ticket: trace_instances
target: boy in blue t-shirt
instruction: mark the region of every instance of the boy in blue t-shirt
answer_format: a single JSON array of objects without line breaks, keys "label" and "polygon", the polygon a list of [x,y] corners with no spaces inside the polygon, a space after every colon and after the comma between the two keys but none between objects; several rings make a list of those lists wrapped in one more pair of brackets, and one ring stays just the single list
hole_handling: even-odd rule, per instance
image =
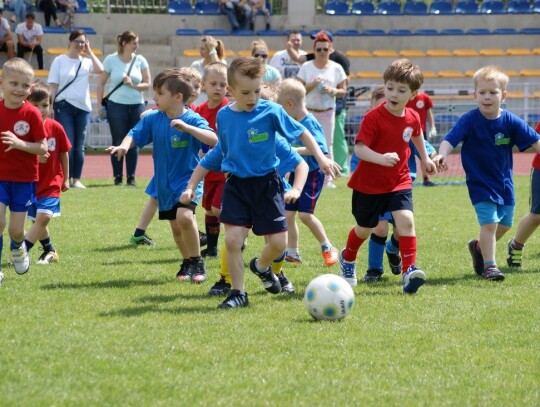
[{"label": "boy in blue t-shirt", "polygon": [[501,108],[501,104],[506,98],[507,92],[508,76],[495,66],[485,66],[477,71],[473,77],[475,89],[474,95],[478,108],[464,114],[452,128],[441,144],[439,151],[443,164],[452,149],[462,142],[461,156],[470,198],[475,210],[480,226],[480,238],[472,240],[467,244],[472,257],[475,272],[486,280],[499,281],[504,279],[504,274],[498,269],[495,259],[496,242],[512,227],[515,204],[512,171],[513,167],[512,148],[515,144],[521,152],[531,146],[540,153],[540,136],[521,119],[515,115]]},{"label": "boy in blue t-shirt", "polygon": [[[270,101],[260,100],[261,80],[264,73],[264,67],[258,59],[251,57],[239,57],[232,61],[228,69],[228,83],[229,93],[235,98],[235,102],[221,109],[217,116],[217,126],[220,145],[223,153],[222,170],[230,174],[223,190],[221,220],[225,227],[225,242],[229,269],[231,276],[232,290],[219,308],[243,307],[248,305],[248,296],[244,289],[244,270],[241,247],[251,226],[255,235],[265,235],[266,244],[260,256],[251,260],[250,270],[261,279],[266,290],[275,294],[281,292],[281,286],[278,278],[271,270],[272,261],[282,255],[287,241],[287,225],[285,215],[282,179],[276,171],[279,161],[276,155],[276,137],[278,132],[291,142],[298,138],[312,151],[322,170],[326,174],[340,175],[340,167],[325,157],[311,134],[301,124],[290,118],[280,106]],[[198,165],[182,197],[182,202],[194,198],[194,189],[206,171]]]},{"label": "boy in blue t-shirt", "polygon": [[108,151],[120,158],[125,155],[128,149],[134,146],[142,147],[153,142],[154,170],[154,179],[157,195],[160,220],[169,220],[174,239],[179,250],[185,259],[189,259],[188,271],[193,282],[199,284],[207,279],[204,263],[201,257],[198,230],[194,214],[202,189],[201,184],[196,187],[201,190],[186,204],[179,202],[180,196],[186,187],[187,183],[199,161],[199,152],[202,143],[213,145],[217,142],[217,137],[205,119],[185,106],[192,92],[192,86],[188,74],[176,70],[169,70],[159,78],[155,86],[154,97],[157,109],[145,115],[117,147],[108,147]]}]

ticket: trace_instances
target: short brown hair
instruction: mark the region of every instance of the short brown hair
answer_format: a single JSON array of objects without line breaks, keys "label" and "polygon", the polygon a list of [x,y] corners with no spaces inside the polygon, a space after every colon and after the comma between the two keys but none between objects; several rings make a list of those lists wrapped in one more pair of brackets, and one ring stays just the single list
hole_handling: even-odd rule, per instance
[{"label": "short brown hair", "polygon": [[206,80],[209,75],[213,73],[221,74],[225,76],[226,79],[227,75],[227,65],[221,62],[214,62],[207,64],[204,69],[203,80],[203,81]]},{"label": "short brown hair", "polygon": [[371,106],[372,106],[385,97],[384,93],[384,89],[385,89],[384,85],[378,85],[373,89],[371,93],[370,102]]},{"label": "short brown hair", "polygon": [[251,79],[261,79],[265,72],[265,69],[262,62],[259,58],[249,57],[238,57],[233,60],[229,66],[227,71],[227,75],[229,86],[234,87],[235,85],[235,79],[234,75],[237,73],[242,76],[247,77]]},{"label": "short brown hair", "polygon": [[51,104],[52,100],[50,89],[48,85],[40,81],[36,81],[34,86],[30,94],[27,98],[28,101],[32,103],[37,103],[42,101],[48,99]]},{"label": "short brown hair", "polygon": [[34,71],[31,65],[24,59],[15,57],[6,61],[3,66],[2,78],[6,78],[9,74],[16,73],[28,74],[34,77]]},{"label": "short brown hair", "polygon": [[386,69],[383,76],[384,82],[393,81],[400,83],[406,83],[413,92],[418,90],[422,86],[424,79],[423,75],[419,67],[407,59],[398,59],[391,63]]},{"label": "short brown hair", "polygon": [[138,38],[138,34],[132,31],[124,31],[123,33],[118,35],[116,38],[117,45],[117,49],[119,54],[122,53],[124,48],[125,44],[130,42]]},{"label": "short brown hair", "polygon": [[491,80],[495,80],[498,84],[502,91],[506,91],[507,86],[509,81],[508,75],[503,72],[499,67],[493,65],[489,65],[481,68],[477,70],[473,76],[474,87],[476,88],[480,80],[488,81]]},{"label": "short brown hair", "polygon": [[158,90],[162,88],[166,88],[171,94],[176,94],[181,93],[183,96],[183,102],[186,103],[189,99],[193,93],[193,89],[191,81],[192,79],[190,75],[177,69],[170,69],[158,75],[154,81],[154,85],[156,90]]},{"label": "short brown hair", "polygon": [[215,48],[217,55],[218,59],[221,60],[223,59],[225,53],[225,49],[223,41],[219,39],[216,40],[214,37],[210,36],[203,36],[201,39],[202,42],[206,43],[209,39],[213,40],[218,44]]},{"label": "short brown hair", "polygon": [[69,36],[69,40],[70,42],[73,41],[80,36],[85,36],[86,39],[86,35],[84,31],[85,30],[78,29],[72,31]]}]

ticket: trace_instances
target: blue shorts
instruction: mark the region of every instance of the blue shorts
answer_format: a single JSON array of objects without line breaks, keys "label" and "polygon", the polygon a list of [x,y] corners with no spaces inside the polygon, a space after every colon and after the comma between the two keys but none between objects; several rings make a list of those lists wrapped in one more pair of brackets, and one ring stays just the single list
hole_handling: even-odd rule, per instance
[{"label": "blue shorts", "polygon": [[287,231],[287,224],[285,214],[284,193],[282,179],[275,171],[264,176],[258,177],[240,178],[233,175],[228,177],[224,186],[220,219],[221,223],[239,226],[252,227],[254,234],[261,236]]},{"label": "blue shorts", "polygon": [[353,189],[352,202],[352,212],[358,226],[368,228],[375,228],[377,225],[381,216],[388,212],[392,212],[400,210],[406,210],[413,211],[412,189],[407,189],[383,194],[365,194]]},{"label": "blue shorts", "polygon": [[481,202],[474,205],[474,208],[476,212],[478,221],[481,226],[492,223],[498,223],[504,226],[512,227],[514,214],[515,205],[499,205],[493,202],[489,201],[484,201],[486,202]]},{"label": "blue shorts", "polygon": [[530,212],[534,214],[540,214],[540,170],[533,169],[531,173],[531,182],[530,201],[530,205],[531,209]]},{"label": "blue shorts", "polygon": [[60,197],[43,197],[34,202],[30,207],[28,211],[28,219],[32,220],[36,219],[38,213],[43,213],[48,215],[52,217],[57,217],[61,216],[60,207]]},{"label": "blue shorts", "polygon": [[151,197],[157,200],[157,189],[155,183],[154,177],[152,177],[149,183],[146,188],[145,193]]},{"label": "blue shorts", "polygon": [[395,222],[393,216],[391,212],[387,212],[385,213],[379,217],[379,221],[380,220],[388,221],[391,224],[395,226]]},{"label": "blue shorts", "polygon": [[[288,211],[295,211],[313,214],[318,200],[322,191],[325,177],[321,170],[316,170],[309,173],[308,174],[306,182],[298,200],[294,203],[286,204],[284,208]],[[291,173],[288,183],[293,185],[294,181],[294,173]]]},{"label": "blue shorts", "polygon": [[30,207],[36,200],[36,182],[24,182],[0,181],[0,201],[13,212],[27,212]]}]

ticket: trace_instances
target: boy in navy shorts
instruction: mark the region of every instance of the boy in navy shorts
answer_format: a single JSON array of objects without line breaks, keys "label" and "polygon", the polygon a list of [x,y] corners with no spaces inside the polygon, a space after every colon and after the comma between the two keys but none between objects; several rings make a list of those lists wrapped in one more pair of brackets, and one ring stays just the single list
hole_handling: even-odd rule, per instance
[{"label": "boy in navy shorts", "polygon": [[183,204],[178,200],[199,161],[199,152],[202,143],[213,145],[217,142],[217,137],[204,118],[184,106],[193,91],[189,74],[169,69],[155,84],[154,98],[157,109],[146,114],[117,147],[109,147],[108,151],[120,158],[126,154],[127,150],[135,145],[142,147],[153,142],[154,170],[154,180],[157,192],[159,215],[159,220],[168,220],[177,246],[184,259],[189,259],[188,272],[193,283],[201,283],[207,279],[205,265],[201,257],[198,230],[195,218],[195,209],[202,191],[202,185],[189,203]]},{"label": "boy in navy shorts", "polygon": [[419,68],[406,59],[393,61],[384,72],[385,94],[385,102],[368,112],[363,119],[356,141],[354,150],[360,161],[347,186],[353,189],[352,204],[352,211],[357,224],[349,233],[346,246],[340,255],[341,275],[354,287],[357,283],[355,263],[359,248],[378,224],[380,215],[391,211],[400,237],[399,246],[402,259],[403,293],[415,293],[425,282],[425,273],[416,268],[416,237],[414,223],[412,197],[412,183],[407,162],[410,155],[409,141],[413,140],[428,173],[436,172],[435,165],[428,156],[422,135],[422,128],[418,114],[411,109],[406,108],[407,101],[413,99],[423,82],[423,76]]},{"label": "boy in navy shorts", "polygon": [[[6,214],[8,207],[10,211],[10,217],[8,230],[11,238],[10,247],[15,271],[19,274],[24,274],[29,270],[30,264],[29,258],[24,241],[24,224],[29,206],[35,201],[36,183],[38,179],[38,155],[43,155],[47,153],[46,135],[41,115],[38,109],[26,101],[33,87],[34,72],[31,66],[24,59],[14,58],[4,63],[0,82],[3,89],[4,99],[0,100],[0,259],[3,247],[3,238],[2,234],[6,225]],[[3,277],[0,271],[0,284]]]},{"label": "boy in navy shorts", "polygon": [[[228,92],[235,98],[235,102],[221,109],[217,116],[217,125],[220,147],[223,153],[222,171],[229,173],[223,192],[220,220],[225,225],[225,243],[228,265],[231,276],[232,290],[219,308],[234,308],[248,305],[248,296],[244,289],[244,269],[241,248],[250,227],[256,235],[264,235],[267,239],[266,244],[258,258],[253,258],[250,263],[250,270],[261,279],[266,290],[275,294],[281,292],[281,286],[278,278],[271,270],[272,261],[280,256],[286,247],[287,233],[282,180],[276,170],[278,163],[276,155],[276,133],[278,132],[291,142],[298,138],[310,149],[325,174],[339,175],[340,167],[325,157],[311,134],[301,124],[290,118],[280,106],[273,102],[260,99],[261,81],[265,68],[258,59],[251,57],[239,57],[232,61],[228,69]],[[184,195],[192,199],[198,176],[205,173],[199,165]]]}]

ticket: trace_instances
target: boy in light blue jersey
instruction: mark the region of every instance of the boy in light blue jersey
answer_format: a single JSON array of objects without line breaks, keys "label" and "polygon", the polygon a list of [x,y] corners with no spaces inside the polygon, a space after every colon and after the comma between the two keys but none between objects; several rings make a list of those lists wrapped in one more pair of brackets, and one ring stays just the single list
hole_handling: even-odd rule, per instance
[{"label": "boy in light blue jersey", "polygon": [[[251,57],[239,57],[232,61],[228,69],[228,82],[229,93],[235,98],[235,102],[219,111],[217,118],[217,129],[223,156],[222,171],[230,173],[223,191],[222,210],[220,220],[225,226],[225,240],[228,264],[231,275],[232,290],[219,308],[230,308],[248,306],[248,298],[244,288],[244,270],[241,247],[248,233],[248,228],[252,228],[255,235],[265,235],[267,242],[260,256],[251,260],[250,270],[261,279],[266,290],[275,294],[282,292],[279,280],[271,270],[272,261],[282,255],[287,243],[287,225],[285,215],[282,180],[276,171],[279,161],[276,155],[276,138],[278,132],[291,142],[298,138],[311,150],[325,174],[339,175],[341,169],[335,163],[325,157],[311,134],[301,124],[290,118],[280,106],[270,101],[260,100],[261,80],[264,73],[264,67],[258,59]],[[193,199],[199,175],[205,171],[199,166],[188,184],[182,202]]]},{"label": "boy in light blue jersey", "polygon": [[[295,202],[285,205],[288,228],[288,246],[285,260],[295,263],[302,263],[299,251],[299,230],[295,219],[297,211],[300,219],[309,229],[320,245],[323,259],[326,266],[330,266],[338,262],[338,251],[330,242],[322,223],[314,214],[315,208],[323,188],[324,180],[324,175],[319,168],[319,164],[311,155],[302,155],[307,153],[300,140],[295,140],[294,145],[301,148],[300,152],[309,167],[308,177],[299,199]],[[306,90],[302,83],[295,79],[287,79],[280,83],[278,101],[289,115],[306,127],[316,140],[323,153],[328,153],[323,128],[314,116],[308,112],[305,106],[305,100]],[[296,175],[293,171],[290,176],[290,182],[294,181]]]},{"label": "boy in light blue jersey", "polygon": [[485,280],[498,281],[504,280],[505,276],[498,268],[495,258],[496,242],[512,227],[515,204],[514,189],[512,176],[513,166],[513,146],[517,146],[521,152],[531,146],[540,153],[540,136],[519,117],[501,108],[501,103],[505,101],[507,93],[508,76],[495,66],[485,66],[477,71],[473,77],[475,89],[474,97],[478,107],[462,116],[451,129],[441,144],[439,151],[445,164],[447,155],[462,141],[461,157],[470,199],[474,207],[480,227],[480,238],[469,241],[468,248],[472,257],[474,271]]},{"label": "boy in light blue jersey", "polygon": [[186,204],[179,202],[180,196],[199,161],[199,152],[202,143],[213,145],[217,142],[217,137],[205,119],[185,106],[192,92],[191,80],[187,74],[176,70],[168,70],[156,83],[154,94],[157,109],[144,116],[117,147],[109,147],[108,151],[120,158],[133,146],[143,147],[153,142],[154,162],[154,180],[157,192],[159,215],[159,220],[169,220],[175,242],[184,259],[189,259],[188,269],[192,282],[200,283],[206,280],[206,270],[200,254],[199,236],[194,214],[199,198],[202,193],[202,186],[198,185],[191,201]]}]

